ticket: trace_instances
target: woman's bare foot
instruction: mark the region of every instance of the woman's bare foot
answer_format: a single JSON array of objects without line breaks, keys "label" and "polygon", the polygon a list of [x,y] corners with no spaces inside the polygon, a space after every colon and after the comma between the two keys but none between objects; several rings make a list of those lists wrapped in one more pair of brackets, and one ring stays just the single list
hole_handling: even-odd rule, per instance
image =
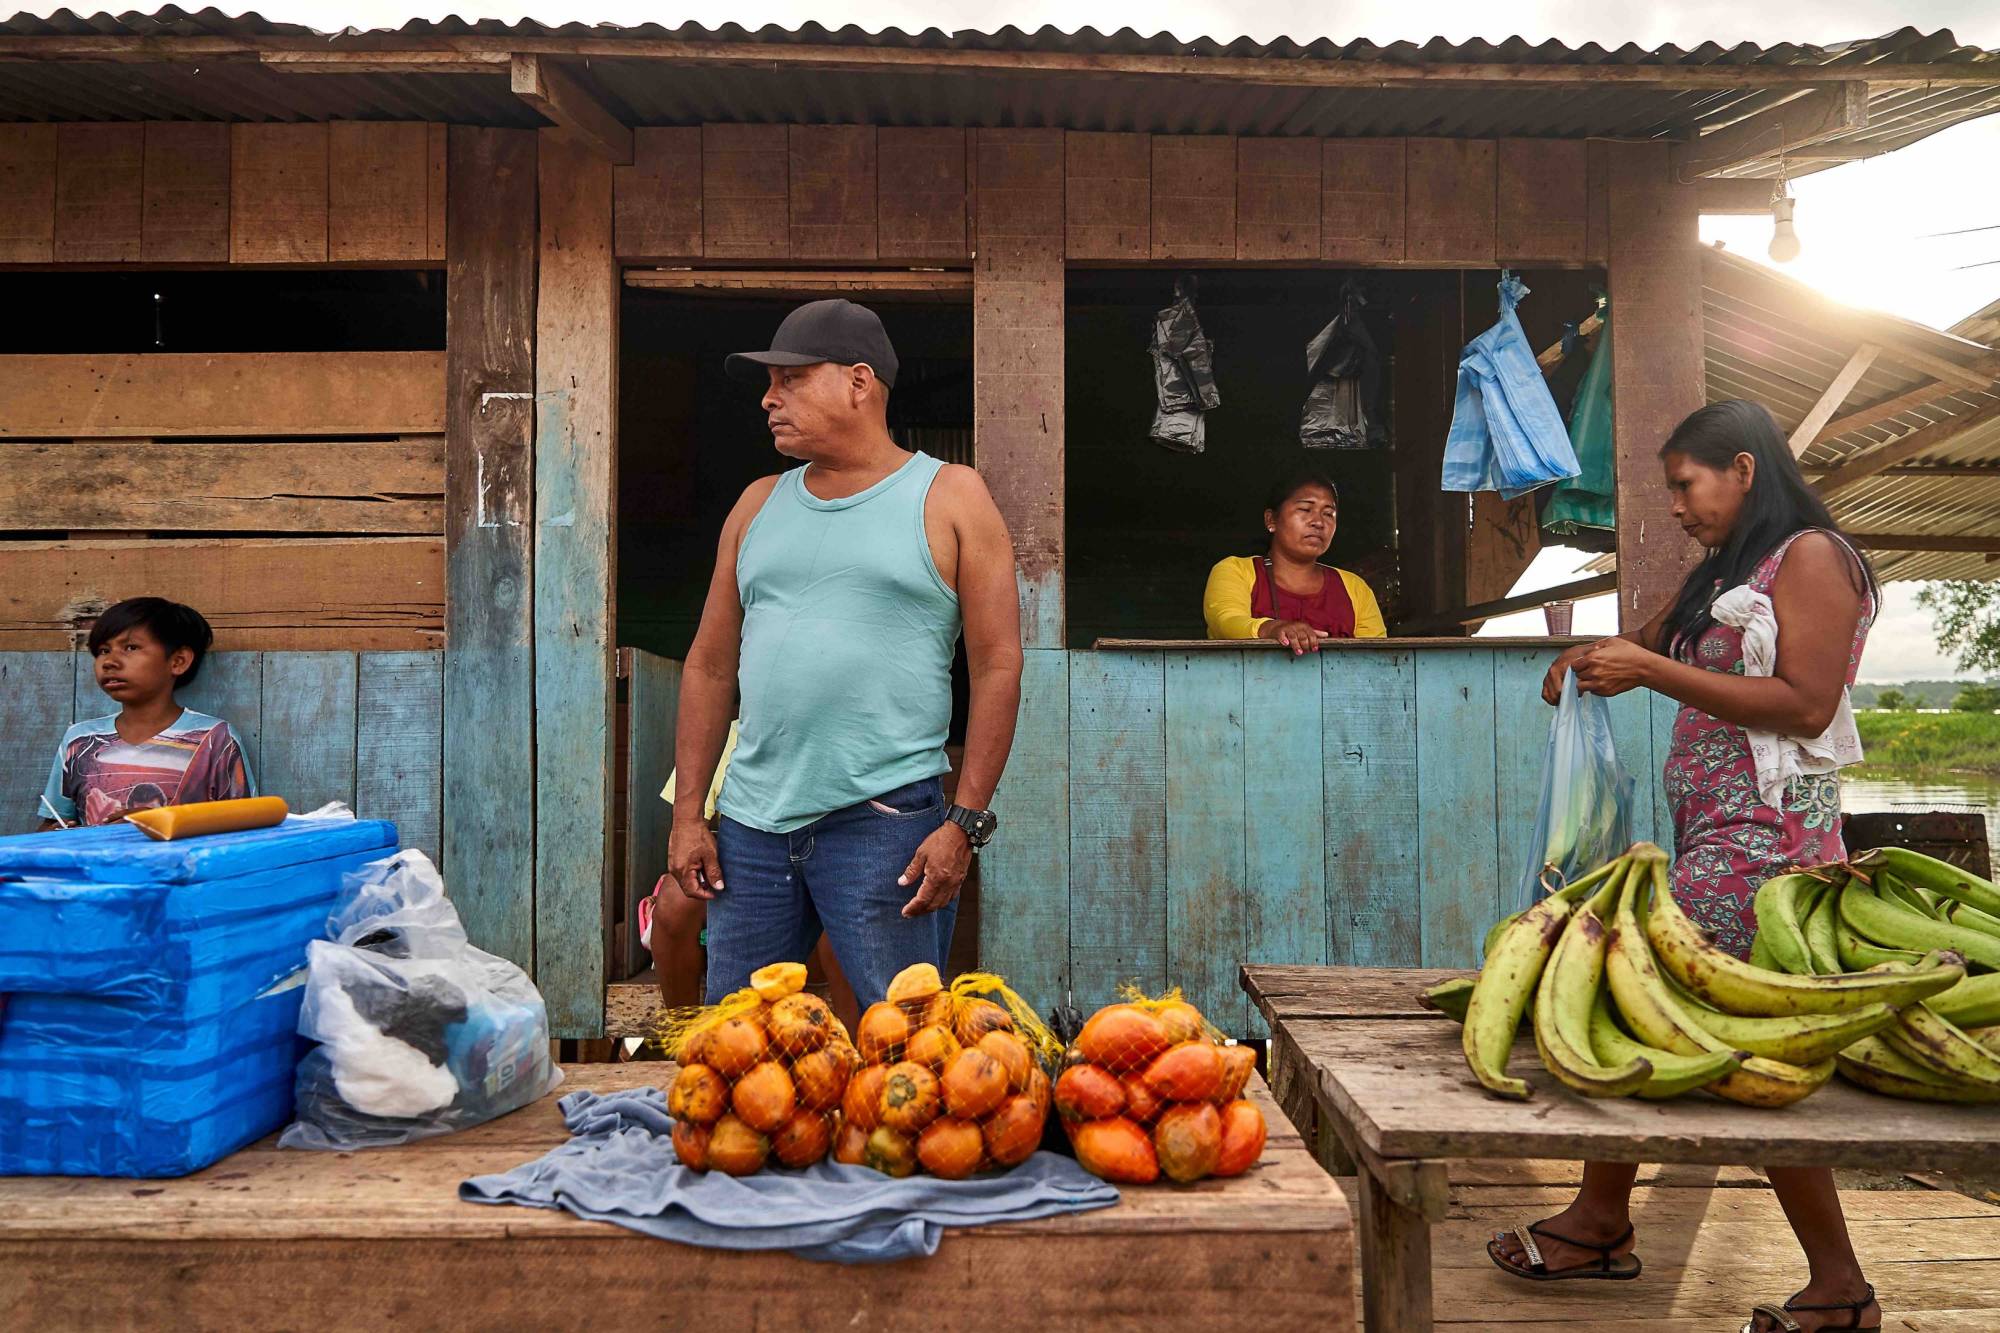
[{"label": "woman's bare foot", "polygon": [[[1536,1243],[1547,1271],[1553,1274],[1598,1268],[1604,1255],[1601,1249],[1582,1246],[1610,1246],[1610,1257],[1617,1260],[1633,1254],[1635,1241],[1628,1216],[1592,1211],[1579,1199],[1563,1212],[1534,1224]],[[1491,1249],[1501,1262],[1527,1273],[1532,1265],[1520,1238],[1512,1231],[1496,1233]],[[1572,1244],[1553,1238],[1560,1236],[1583,1244]]]},{"label": "woman's bare foot", "polygon": [[[1838,1333],[1842,1330],[1879,1328],[1882,1322],[1881,1309],[1865,1279],[1858,1272],[1838,1279],[1811,1282],[1784,1303],[1789,1316],[1805,1333]],[[1777,1333],[1782,1326],[1766,1315],[1757,1313],[1747,1326],[1755,1333]],[[1838,1308],[1827,1310],[1813,1310],[1800,1307],[1830,1305]],[[1851,1304],[1865,1298],[1867,1303],[1855,1307]]]}]

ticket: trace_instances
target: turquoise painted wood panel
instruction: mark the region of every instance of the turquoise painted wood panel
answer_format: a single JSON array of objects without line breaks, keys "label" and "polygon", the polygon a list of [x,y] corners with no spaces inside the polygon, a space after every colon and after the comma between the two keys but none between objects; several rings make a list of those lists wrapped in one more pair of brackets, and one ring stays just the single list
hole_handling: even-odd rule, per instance
[{"label": "turquoise painted wood panel", "polygon": [[96,684],[93,656],[87,650],[73,653],[73,670],[74,720],[93,719],[117,712],[119,707]]},{"label": "turquoise painted wood panel", "polygon": [[621,963],[627,977],[651,965],[650,953],[640,940],[637,909],[667,867],[671,809],[659,796],[674,768],[679,687],[682,673],[682,663],[632,648],[627,685],[628,770],[626,796],[625,915],[626,951]]},{"label": "turquoise painted wood panel", "polygon": [[1613,734],[1620,762],[1634,779],[1632,834],[1634,841],[1658,842],[1655,825],[1655,791],[1659,785],[1658,767],[1654,755],[1651,725],[1651,691],[1633,690],[1609,700]]},{"label": "turquoise painted wood panel", "polygon": [[1503,649],[1490,652],[1493,676],[1493,715],[1497,824],[1498,905],[1501,916],[1527,908],[1539,891],[1527,877],[1531,867],[1538,867],[1544,852],[1533,845],[1551,722],[1556,712],[1541,698],[1541,687],[1553,654],[1539,650]]},{"label": "turquoise painted wood panel", "polygon": [[1020,705],[1013,746],[993,802],[1001,823],[994,839],[980,855],[979,956],[982,967],[998,972],[1044,1016],[1069,993],[1071,972],[1070,699],[1071,654],[1061,650],[1025,650]]},{"label": "turquoise painted wood panel", "polygon": [[1483,935],[1500,914],[1494,726],[1494,664],[1491,652],[1458,648],[1418,654],[1416,684],[1417,779],[1413,803],[1417,813],[1421,892],[1422,966],[1477,966]]},{"label": "turquoise painted wood panel", "polygon": [[1166,874],[1166,978],[1227,1033],[1243,1033],[1248,1005],[1237,978],[1246,950],[1246,773],[1244,665],[1241,653],[1176,653],[1164,655]]},{"label": "turquoise painted wood panel", "polygon": [[[433,652],[376,652],[360,654],[357,667],[355,811],[359,817],[395,821],[402,846],[420,848],[439,863],[449,894],[465,919],[468,906],[480,906],[499,886],[487,884],[450,859],[441,857],[443,798],[442,776],[443,678],[441,654]],[[495,790],[480,796],[495,811],[526,822],[533,793]]]},{"label": "turquoise painted wood panel", "polygon": [[1417,792],[1418,774],[1416,664],[1411,652],[1389,651],[1323,653],[1321,675],[1321,743],[1325,841],[1324,873],[1329,906],[1328,962],[1356,966],[1418,966],[1421,958]]},{"label": "turquoise painted wood panel", "polygon": [[263,726],[262,697],[263,653],[256,652],[211,653],[204,658],[194,684],[176,692],[176,699],[185,707],[220,718],[231,726],[259,787],[263,792],[262,747]]},{"label": "turquoise painted wood panel", "polygon": [[1158,652],[1074,654],[1071,661],[1070,756],[1071,963],[1077,1004],[1087,1013],[1114,998],[1118,984],[1129,980],[1152,992],[1166,984],[1165,745],[1162,655]]},{"label": "turquoise painted wood panel", "polygon": [[59,652],[0,652],[0,736],[0,774],[6,779],[0,789],[0,835],[33,832],[46,816],[38,804],[61,740],[74,715],[75,688],[71,653]]},{"label": "turquoise painted wood panel", "polygon": [[[1657,779],[1662,772],[1671,751],[1673,730],[1682,705],[1670,697],[1648,691],[1654,759],[1653,767]],[[1672,812],[1662,780],[1657,780],[1652,788],[1655,841],[1669,852],[1674,852],[1673,837],[1674,830]]]},{"label": "turquoise painted wood panel", "polygon": [[265,654],[261,688],[262,756],[257,775],[262,792],[283,797],[294,813],[306,813],[334,800],[352,806],[355,798],[357,654],[336,652],[273,652]]},{"label": "turquoise painted wood panel", "polygon": [[[1244,962],[1319,965],[1327,961],[1329,914],[1326,881],[1327,847],[1323,782],[1316,781],[1322,762],[1322,671],[1318,663],[1266,650],[1242,656],[1245,777]],[[1268,1035],[1260,1012],[1245,1003],[1246,1035],[1258,1038]]]}]

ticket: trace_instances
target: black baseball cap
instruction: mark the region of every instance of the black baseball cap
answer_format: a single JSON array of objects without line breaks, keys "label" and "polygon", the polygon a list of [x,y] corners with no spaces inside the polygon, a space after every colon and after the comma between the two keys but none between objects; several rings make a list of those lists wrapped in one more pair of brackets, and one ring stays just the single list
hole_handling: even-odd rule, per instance
[{"label": "black baseball cap", "polygon": [[804,304],[790,313],[779,326],[769,350],[729,354],[725,368],[733,378],[755,382],[765,381],[765,367],[810,365],[825,362],[847,365],[866,363],[886,386],[893,387],[898,368],[898,359],[878,317],[872,310],[843,299],[827,299]]}]

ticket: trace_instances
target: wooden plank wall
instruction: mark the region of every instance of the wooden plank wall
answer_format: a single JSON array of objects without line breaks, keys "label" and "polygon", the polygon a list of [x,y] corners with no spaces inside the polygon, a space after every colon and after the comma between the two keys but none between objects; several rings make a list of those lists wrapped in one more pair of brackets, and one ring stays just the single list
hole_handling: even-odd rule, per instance
[{"label": "wooden plank wall", "polygon": [[0,650],[52,650],[73,647],[78,626],[109,602],[144,593],[169,595],[202,609],[224,650],[428,650],[440,647],[443,627],[444,353],[438,352],[0,356],[0,510],[10,534],[0,541]]},{"label": "wooden plank wall", "polygon": [[447,275],[446,509],[447,615],[444,737],[449,856],[465,871],[457,898],[470,936],[479,947],[533,968],[534,785],[534,673],[532,548],[537,184],[536,132],[455,125],[451,130]]},{"label": "wooden plank wall", "polygon": [[1489,267],[1497,263],[1580,265],[1605,259],[1604,190],[1608,159],[1578,140],[1534,140],[1249,138],[1079,131],[718,124],[635,131],[635,160],[615,170],[615,251],[624,262],[765,261],[848,263],[972,262],[981,226],[979,149],[1022,135],[1039,138],[1060,165],[1046,200],[1063,258],[1086,262],[1296,261],[1423,267]]},{"label": "wooden plank wall", "polygon": [[[1515,908],[1528,863],[1551,712],[1538,696],[1552,648],[1387,645],[1336,649],[1300,662],[1273,653],[1031,652],[1020,741],[997,803],[1016,814],[982,859],[981,966],[1000,972],[1043,1007],[1073,994],[1086,1013],[1127,980],[1151,990],[1178,983],[1219,1024],[1239,1035],[1258,1032],[1235,983],[1237,961],[1404,966],[1471,966],[1488,925]],[[1640,691],[1610,701],[1622,761],[1638,782],[1632,836],[1660,841],[1669,827],[1658,775],[1670,734],[1672,706]]]},{"label": "wooden plank wall", "polygon": [[612,255],[612,166],[551,129],[538,134],[539,234],[536,314],[533,566],[535,646],[535,972],[547,1003],[552,1036],[596,1037],[602,1029],[612,862],[615,683],[615,528],[619,272]]},{"label": "wooden plank wall", "polygon": [[339,121],[318,123],[244,123],[130,122],[0,126],[0,263],[434,264],[444,259],[444,125],[418,122]]},{"label": "wooden plank wall", "polygon": [[[454,899],[460,882],[441,856],[442,736],[442,655],[432,652],[224,652],[208,656],[195,683],[179,695],[186,706],[224,718],[236,733],[262,792],[281,796],[300,814],[332,801],[344,802],[362,818],[394,820],[403,845],[422,849],[446,869]],[[0,713],[0,833],[26,832],[39,825],[38,799],[65,729],[73,721],[104,716],[113,705],[95,686],[88,656],[79,652],[0,652],[0,679],[11,705]]]}]

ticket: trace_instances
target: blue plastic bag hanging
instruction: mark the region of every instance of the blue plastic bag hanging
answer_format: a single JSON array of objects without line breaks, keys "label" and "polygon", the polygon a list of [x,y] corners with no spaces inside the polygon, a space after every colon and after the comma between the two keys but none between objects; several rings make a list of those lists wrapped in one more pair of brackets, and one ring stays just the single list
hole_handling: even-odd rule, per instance
[{"label": "blue plastic bag hanging", "polygon": [[1511,910],[1523,910],[1541,896],[1544,875],[1552,887],[1568,882],[1623,853],[1630,846],[1635,780],[1617,758],[1607,700],[1598,695],[1578,693],[1574,671],[1566,673],[1545,756],[1540,802],[1527,865]]},{"label": "blue plastic bag hanging", "polygon": [[1540,521],[1544,533],[1554,536],[1572,537],[1587,529],[1615,531],[1616,511],[1611,372],[1613,330],[1607,301],[1600,298],[1601,327],[1591,359],[1573,400],[1569,434],[1580,469],[1578,477],[1558,483]]},{"label": "blue plastic bag hanging", "polygon": [[1494,490],[1509,500],[1545,484],[1579,475],[1579,466],[1566,429],[1514,310],[1528,290],[1511,272],[1503,272],[1498,287],[1501,313],[1497,323],[1466,346],[1461,358],[1454,415],[1446,444],[1441,489],[1460,492]]}]

